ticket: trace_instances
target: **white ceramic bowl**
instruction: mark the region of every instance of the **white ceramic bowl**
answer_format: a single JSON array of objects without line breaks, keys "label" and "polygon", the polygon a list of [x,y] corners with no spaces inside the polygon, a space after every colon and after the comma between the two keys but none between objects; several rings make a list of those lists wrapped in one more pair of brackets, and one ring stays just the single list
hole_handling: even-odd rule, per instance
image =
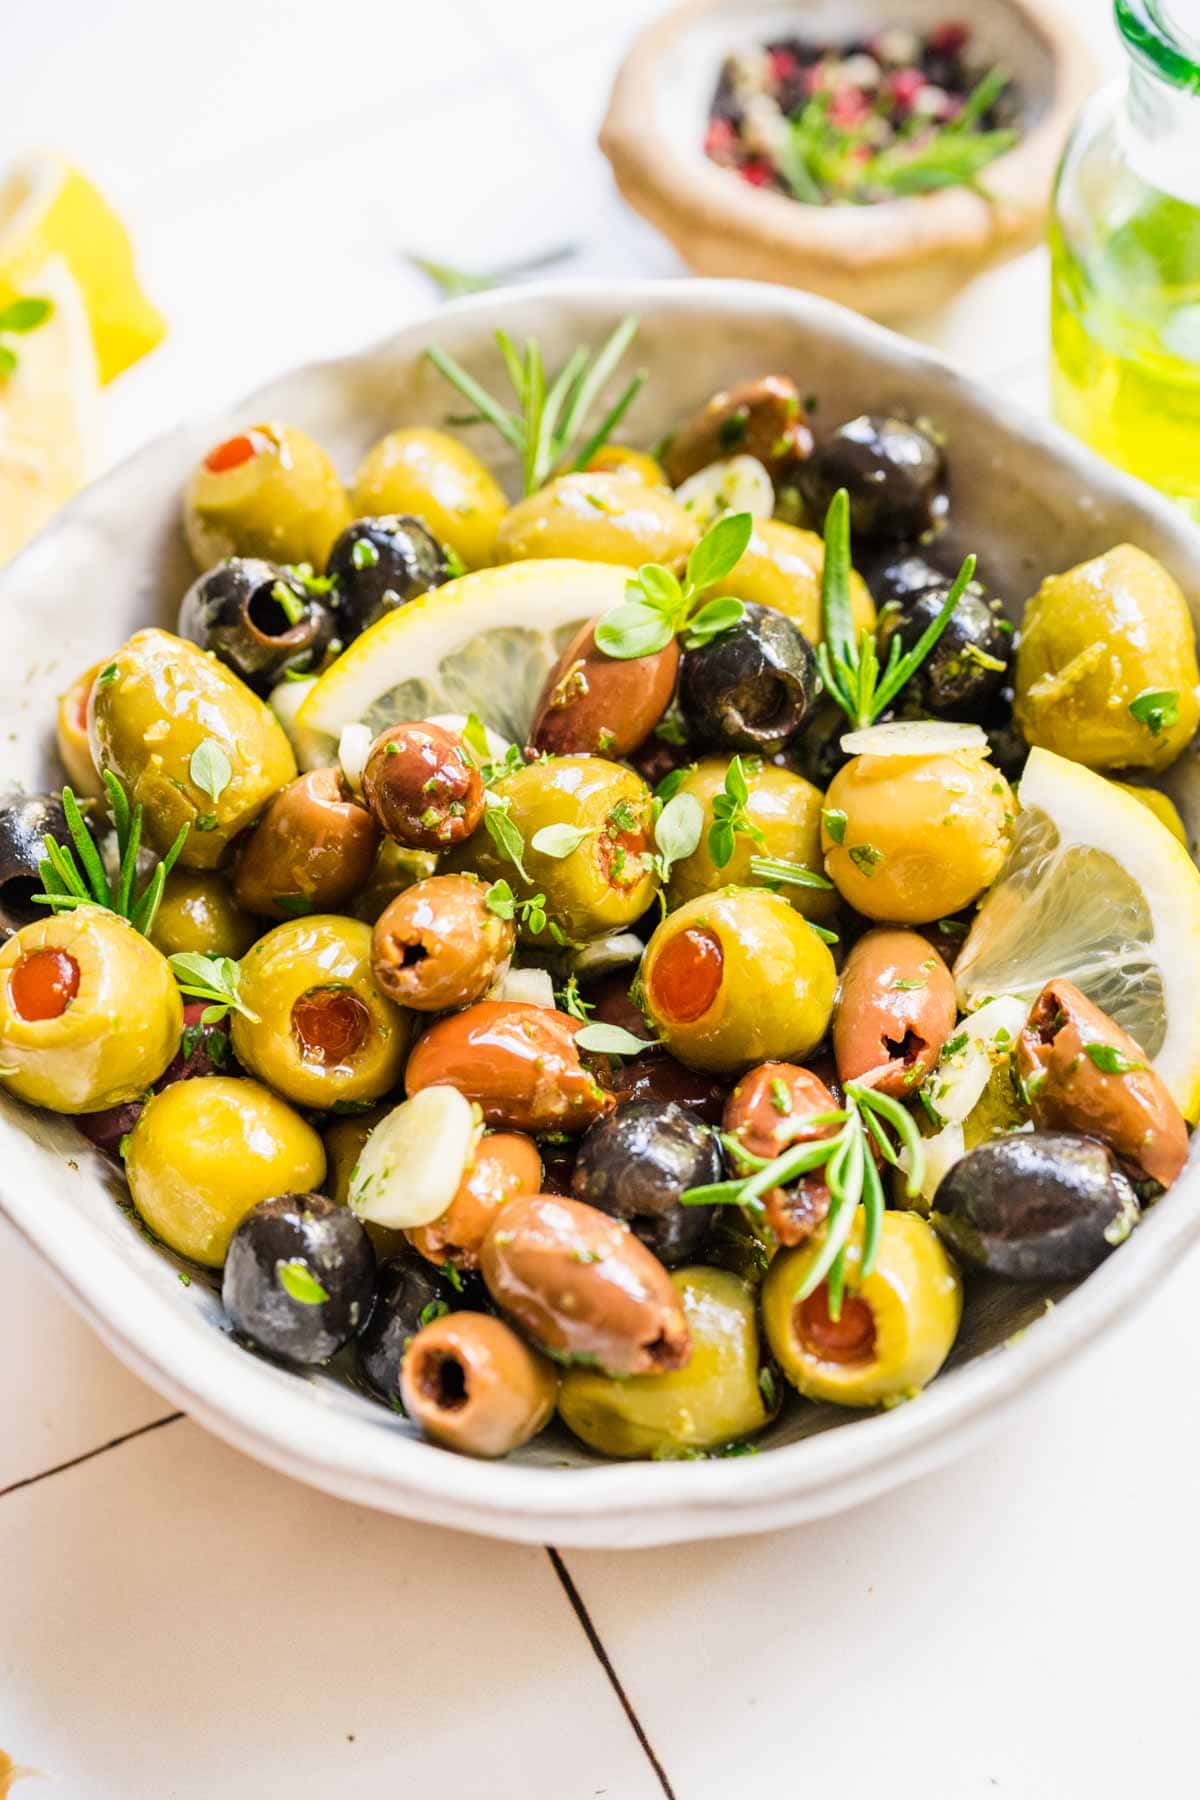
[{"label": "white ceramic bowl", "polygon": [[[314,432],[349,472],[368,443],[398,424],[439,421],[455,402],[420,353],[437,341],[489,382],[499,379],[492,329],[537,334],[552,366],[578,342],[596,342],[628,311],[641,316],[637,355],[651,373],[627,426],[631,441],[650,441],[722,384],[767,370],[787,371],[820,399],[820,419],[833,422],[868,408],[927,414],[947,432],[956,523],[1001,589],[1017,600],[1043,575],[1128,538],[1164,559],[1195,603],[1200,599],[1200,535],[1161,500],[898,338],[824,301],[747,283],[545,285],[466,300],[358,355],[301,369],[252,396],[228,418],[179,429],[151,445],[84,494],[0,576],[5,649],[0,670],[0,777],[32,788],[58,778],[51,747],[54,697],[72,678],[148,621],[171,625],[189,570],[178,528],[180,487],[195,458],[227,427],[275,415]],[[337,1494],[418,1519],[519,1540],[586,1546],[629,1546],[766,1529],[846,1508],[941,1463],[973,1443],[1037,1384],[1149,1291],[1200,1229],[1197,1158],[1164,1201],[1104,1267],[1047,1312],[1042,1292],[1000,1285],[975,1289],[950,1369],[912,1404],[867,1418],[793,1403],[756,1456],[710,1462],[603,1464],[552,1433],[504,1465],[477,1464],[420,1442],[404,1420],[365,1398],[333,1373],[293,1374],[248,1354],[227,1336],[217,1295],[200,1275],[182,1284],[174,1259],[140,1235],[115,1176],[66,1120],[25,1109],[0,1098],[0,1205],[121,1360],[218,1434],[271,1465]]]}]

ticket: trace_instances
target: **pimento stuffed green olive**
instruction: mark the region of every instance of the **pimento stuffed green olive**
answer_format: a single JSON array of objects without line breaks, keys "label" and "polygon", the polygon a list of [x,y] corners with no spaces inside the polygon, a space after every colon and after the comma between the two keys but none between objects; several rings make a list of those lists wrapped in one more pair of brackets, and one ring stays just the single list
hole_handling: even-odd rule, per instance
[{"label": "pimento stuffed green olive", "polygon": [[665,1269],[624,1223],[577,1201],[542,1195],[514,1200],[498,1214],[482,1246],[480,1267],[491,1298],[545,1352],[563,1363],[582,1362],[616,1375],[646,1374],[684,1367],[690,1353],[690,1338],[681,1303]]},{"label": "pimento stuffed green olive", "polygon": [[[31,897],[44,889],[39,868],[45,856],[44,843],[47,836],[62,844],[70,843],[71,837],[61,797],[58,793],[29,794],[13,788],[0,797],[0,937],[45,917],[45,908]],[[92,830],[95,809],[85,807],[83,815]]]},{"label": "pimento stuffed green olive", "polygon": [[233,1015],[232,1034],[235,1053],[246,1068],[296,1104],[320,1108],[378,1099],[397,1085],[411,1033],[410,1017],[381,991],[371,969],[371,929],[362,922],[332,915],[314,915],[278,925],[261,937],[242,961],[240,991],[243,1010]]},{"label": "pimento stuffed green olive", "polygon": [[496,562],[565,558],[616,564],[633,569],[645,563],[658,563],[680,571],[700,535],[696,523],[672,495],[628,474],[578,473],[561,476],[516,504],[503,519],[496,539]]},{"label": "pimento stuffed green olive", "polygon": [[352,493],[355,516],[413,515],[423,523],[441,545],[449,546],[469,568],[480,568],[496,560],[496,535],[507,508],[506,496],[490,472],[470,448],[445,431],[412,426],[392,432],[374,445],[358,469]]},{"label": "pimento stuffed green olive", "polygon": [[126,1142],[125,1170],[134,1204],[149,1228],[174,1251],[209,1266],[221,1267],[232,1235],[243,1217],[258,1203],[284,1193],[316,1191],[325,1175],[325,1155],[318,1135],[284,1100],[254,1081],[214,1075],[174,1084],[151,1096]]},{"label": "pimento stuffed green olive", "polygon": [[334,541],[351,516],[345,491],[330,458],[306,433],[285,425],[271,423],[252,426],[213,447],[194,471],[184,498],[184,531],[199,569],[207,569],[227,556],[260,557],[279,563],[306,564],[322,569]]},{"label": "pimento stuffed green olive", "polygon": [[183,826],[191,828],[179,858],[183,867],[212,868],[221,864],[234,837],[251,824],[276,792],[296,775],[295,759],[285,733],[269,707],[224,666],[185,640],[150,628],[134,635],[114,656],[94,683],[90,701],[89,738],[96,765],[118,776],[134,804],[143,805],[145,837],[153,847],[165,852]]},{"label": "pimento stuffed green olive", "polygon": [[1137,1180],[1152,1180],[1167,1188],[1175,1179],[1187,1158],[1188,1132],[1181,1110],[1135,1040],[1067,980],[1049,982],[1035,1000],[1017,1044],[1017,1067],[1038,1129],[1074,1131],[1097,1138],[1108,1146]]},{"label": "pimento stuffed green olive", "polygon": [[393,514],[355,519],[339,536],[328,559],[326,574],[335,584],[338,635],[344,645],[350,642],[381,617],[449,580],[450,570],[445,551],[422,521],[410,515]]},{"label": "pimento stuffed green olive", "polygon": [[691,741],[717,749],[756,751],[765,755],[776,753],[802,726],[816,700],[818,688],[816,663],[809,640],[782,614],[768,607],[745,603],[742,619],[704,644],[685,651],[680,664],[679,705]]},{"label": "pimento stuffed green olive", "polygon": [[863,1224],[860,1212],[845,1251],[846,1284],[838,1319],[831,1318],[825,1282],[804,1298],[799,1297],[821,1245],[820,1237],[774,1257],[762,1289],[762,1315],[768,1342],[788,1381],[809,1399],[865,1408],[913,1396],[937,1374],[954,1344],[962,1312],[962,1283],[956,1267],[929,1224],[913,1212],[885,1212],[874,1269],[867,1277],[861,1274]]},{"label": "pimento stuffed green olive", "polygon": [[831,1017],[837,977],[829,949],[782,896],[755,889],[732,888],[688,902],[659,924],[647,948],[641,972],[646,1014],[673,1056],[698,1068],[734,1072],[766,1059],[800,1060],[822,1039]]},{"label": "pimento stuffed green olive", "polygon": [[198,953],[207,956],[241,958],[262,928],[239,906],[224,874],[176,868],[169,872],[149,936],[154,945],[167,956],[180,953]]},{"label": "pimento stuffed green olive", "polygon": [[898,418],[864,414],[843,424],[815,449],[795,475],[810,518],[821,523],[836,492],[843,487],[849,492],[851,525],[855,537],[869,540],[916,539],[935,522],[944,475],[944,460],[940,449],[926,433]]},{"label": "pimento stuffed green olive", "polygon": [[66,1114],[90,1113],[140,1097],[162,1074],[178,1050],[183,1023],[182,1001],[166,958],[122,917],[90,903],[61,914],[45,916],[21,928],[0,948],[0,1083],[18,1099]]},{"label": "pimento stuffed green olive", "polygon": [[[723,1126],[726,1135],[752,1156],[771,1161],[792,1145],[835,1135],[838,1099],[814,1072],[787,1062],[769,1061],[747,1072],[732,1090],[725,1107]],[[793,1246],[811,1237],[828,1215],[831,1199],[823,1170],[818,1169],[800,1177],[788,1186],[772,1188],[762,1196],[765,1222],[780,1245]],[[800,1124],[811,1117],[826,1123]],[[737,1166],[737,1152],[731,1148],[731,1160]]]},{"label": "pimento stuffed green olive", "polygon": [[312,594],[297,575],[259,558],[232,557],[197,578],[182,600],[178,621],[179,635],[213,654],[258,693],[265,696],[290,672],[315,672],[334,636],[334,614],[325,600]]},{"label": "pimento stuffed green olive", "polygon": [[628,1223],[637,1236],[670,1269],[695,1258],[713,1220],[713,1207],[681,1205],[680,1197],[686,1190],[722,1180],[722,1159],[717,1135],[699,1118],[678,1104],[636,1099],[619,1104],[613,1112],[590,1127],[580,1144],[571,1183],[574,1197]]},{"label": "pimento stuffed green olive", "polygon": [[93,682],[107,665],[106,657],[85,670],[59,697],[56,709],[56,741],[58,754],[69,783],[77,796],[97,798],[104,794],[104,787],[93,760],[88,738],[88,708]]},{"label": "pimento stuffed green olive", "polygon": [[671,436],[663,452],[663,464],[673,488],[717,460],[740,454],[754,456],[774,478],[811,453],[813,440],[796,385],[788,376],[766,375],[717,393]]},{"label": "pimento stuffed green olive", "polygon": [[679,663],[679,649],[674,637],[662,650],[650,655],[622,660],[608,656],[595,645],[595,620],[582,626],[564,649],[547,678],[537,704],[529,735],[530,746],[542,753],[556,755],[581,753],[626,757],[644,742],[667,710],[674,692]]},{"label": "pimento stuffed green olive", "polygon": [[413,1250],[401,1236],[399,1249],[379,1264],[377,1272],[374,1303],[356,1342],[357,1363],[368,1385],[388,1403],[398,1403],[401,1366],[409,1344],[421,1328],[461,1304],[457,1291],[443,1274]]},{"label": "pimento stuffed green olive", "polygon": [[390,998],[419,1012],[440,1012],[463,1007],[483,998],[512,954],[516,938],[513,923],[488,904],[488,887],[477,875],[435,875],[398,894],[374,924],[371,961],[378,984]]},{"label": "pimento stuffed green olive", "polygon": [[376,1259],[365,1230],[352,1213],[319,1193],[289,1193],[260,1202],[240,1220],[230,1242],[224,1266],[222,1293],[223,1305],[236,1331],[269,1354],[308,1366],[325,1363],[351,1339],[371,1311]]},{"label": "pimento stuffed green olive", "polygon": [[584,1366],[566,1370],[559,1391],[559,1414],[572,1433],[592,1449],[607,1456],[664,1458],[720,1448],[750,1438],[768,1424],[777,1404],[774,1380],[762,1364],[753,1290],[736,1275],[717,1268],[691,1266],[677,1270],[670,1279],[678,1294],[691,1338],[691,1355],[686,1366],[675,1371],[618,1379]]},{"label": "pimento stuffed green olive", "polygon": [[249,913],[279,920],[308,913],[340,911],[364,885],[372,868],[381,834],[373,816],[346,791],[335,768],[323,768],[301,775],[281,789],[239,849],[233,888],[239,904]]},{"label": "pimento stuffed green olive", "polygon": [[537,1194],[541,1188],[543,1164],[534,1139],[517,1132],[491,1132],[478,1140],[450,1206],[431,1223],[411,1228],[406,1235],[411,1245],[432,1263],[466,1269],[478,1268],[481,1244],[500,1209],[519,1196]]},{"label": "pimento stuffed green olive", "polygon": [[582,1131],[616,1104],[583,1063],[574,1040],[583,1022],[548,1008],[517,1002],[482,1001],[434,1024],[417,1040],[404,1075],[410,1096],[432,1086],[449,1085],[480,1108],[488,1124],[527,1132]]},{"label": "pimento stuffed green olive", "polygon": [[545,1427],[554,1412],[558,1382],[553,1365],[528,1345],[506,1323],[486,1313],[457,1312],[436,1319],[419,1331],[406,1350],[401,1368],[400,1395],[406,1413],[431,1439],[447,1448],[481,1458],[501,1457],[527,1442]]},{"label": "pimento stuffed green olive", "polygon": [[390,726],[373,741],[363,772],[363,795],[382,831],[410,848],[441,852],[463,842],[478,826],[485,806],[482,777],[459,736],[433,723],[407,723]]},{"label": "pimento stuffed green olive", "polygon": [[1017,804],[1005,778],[977,751],[965,750],[937,755],[857,755],[836,774],[826,794],[821,832],[826,871],[848,903],[869,918],[905,924],[924,924],[966,908],[996,881],[1008,853]]},{"label": "pimento stuffed green olive", "polygon": [[876,929],[865,934],[854,946],[843,968],[833,1023],[833,1045],[840,1081],[868,1079],[876,1090],[900,1099],[912,1094],[937,1063],[943,1044],[951,1035],[958,1015],[953,979],[943,959],[920,933],[895,929]]},{"label": "pimento stuffed green olive", "polygon": [[832,918],[838,907],[837,893],[826,886],[820,844],[822,796],[818,789],[798,774],[749,756],[740,759],[747,797],[734,830],[714,835],[715,803],[727,804],[730,761],[725,757],[704,758],[688,772],[676,791],[693,795],[704,809],[704,824],[696,850],[671,866],[667,895],[671,908],[729,885],[752,887],[772,885],[767,876],[753,873],[752,859],[768,858],[812,873],[815,884],[777,883],[779,892],[806,918],[821,922]]}]

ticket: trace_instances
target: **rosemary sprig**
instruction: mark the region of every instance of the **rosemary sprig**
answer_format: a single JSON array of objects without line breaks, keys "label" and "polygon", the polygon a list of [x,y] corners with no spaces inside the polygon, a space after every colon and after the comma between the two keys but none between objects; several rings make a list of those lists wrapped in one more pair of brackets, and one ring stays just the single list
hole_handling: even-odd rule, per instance
[{"label": "rosemary sprig", "polygon": [[117,777],[107,770],[103,776],[116,831],[119,863],[116,879],[110,884],[72,788],[62,789],[62,803],[72,844],[63,846],[47,836],[44,840],[45,855],[38,865],[43,891],[33,896],[35,902],[49,906],[55,914],[85,904],[97,905],[120,915],[145,936],[150,932],[162,898],[166,878],[182,850],[190,828],[185,824],[139,894],[134,891],[142,838],[143,806],[133,806]]},{"label": "rosemary sprig", "polygon": [[863,629],[856,642],[850,596],[850,549],[849,498],[846,489],[839,489],[829,505],[824,528],[825,547],[821,599],[823,639],[815,654],[825,690],[857,730],[870,726],[884,713],[939,642],[958,603],[974,575],[976,556],[967,555],[939,612],[912,649],[902,656],[898,635],[892,639],[886,665],[880,669],[873,632]]},{"label": "rosemary sprig", "polygon": [[473,272],[410,252],[406,253],[406,260],[433,281],[445,298],[450,299],[486,291],[570,260],[578,253],[579,247],[576,243],[564,243],[537,254],[495,267],[489,271]]}]

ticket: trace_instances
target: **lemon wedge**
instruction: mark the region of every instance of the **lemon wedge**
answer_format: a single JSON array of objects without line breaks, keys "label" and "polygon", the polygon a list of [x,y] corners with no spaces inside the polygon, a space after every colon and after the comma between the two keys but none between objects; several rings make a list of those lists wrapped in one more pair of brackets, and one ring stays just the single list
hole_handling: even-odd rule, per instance
[{"label": "lemon wedge", "polygon": [[954,968],[959,1002],[968,1011],[995,995],[1015,995],[1030,1001],[1051,977],[1068,978],[1136,1039],[1191,1122],[1200,1117],[1200,873],[1184,848],[1148,807],[1098,774],[1040,747],[1031,753],[1018,790],[1021,810],[1008,863],[978,912]]},{"label": "lemon wedge", "polygon": [[37,290],[34,274],[53,256],[65,260],[81,292],[94,344],[101,382],[105,383],[157,345],[165,334],[165,322],[138,286],[130,240],[118,216],[85,176],[57,155],[46,154],[15,165],[0,181],[0,301]]},{"label": "lemon wedge", "polygon": [[524,741],[544,679],[573,632],[585,621],[621,602],[630,572],[615,566],[562,559],[526,561],[469,573],[386,615],[355,640],[309,691],[295,721],[300,739],[310,745],[304,756],[326,754],[348,724],[363,722],[374,735],[391,723],[449,712],[475,712],[487,725],[511,741]]},{"label": "lemon wedge", "polygon": [[65,263],[56,257],[32,274],[27,293],[51,300],[54,309],[43,325],[8,341],[18,359],[11,374],[0,376],[0,565],[16,552],[89,478],[95,467],[98,430],[98,386],[94,350],[81,295]]}]

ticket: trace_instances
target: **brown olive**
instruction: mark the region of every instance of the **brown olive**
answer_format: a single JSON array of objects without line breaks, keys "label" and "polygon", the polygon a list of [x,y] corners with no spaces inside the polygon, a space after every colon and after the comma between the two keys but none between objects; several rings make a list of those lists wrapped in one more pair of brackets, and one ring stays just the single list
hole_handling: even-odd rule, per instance
[{"label": "brown olive", "polygon": [[515,936],[513,923],[499,916],[486,905],[487,885],[471,874],[446,874],[422,880],[395,897],[374,924],[372,959],[376,981],[389,997],[420,1012],[437,1012],[464,1007],[482,998],[513,951]]},{"label": "brown olive", "polygon": [[919,932],[884,928],[869,931],[854,945],[842,971],[832,1031],[838,1074],[843,1082],[871,1076],[873,1088],[899,1099],[913,1092],[935,1065],[946,1040],[952,1033],[958,1015],[953,980],[944,961]]},{"label": "brown olive", "polygon": [[607,656],[595,643],[595,620],[582,626],[565,648],[545,681],[534,715],[529,740],[534,749],[554,755],[593,753],[621,759],[640,746],[666,711],[673,695],[679,663],[679,649],[674,637],[662,650],[650,655],[623,660]]},{"label": "brown olive", "polygon": [[480,1267],[491,1297],[547,1354],[565,1363],[589,1363],[613,1375],[643,1374],[684,1367],[690,1354],[690,1336],[679,1297],[664,1267],[623,1222],[579,1201],[539,1195],[515,1200],[500,1212],[482,1246]]},{"label": "brown olive", "polygon": [[543,1166],[536,1143],[525,1134],[500,1132],[486,1134],[475,1147],[473,1158],[448,1208],[429,1224],[411,1228],[406,1234],[410,1244],[431,1262],[440,1265],[448,1263],[462,1269],[478,1268],[480,1247],[498,1211],[521,1194],[537,1194],[541,1189]]},{"label": "brown olive", "polygon": [[813,442],[796,385],[786,376],[767,375],[715,394],[670,440],[662,460],[673,488],[714,461],[739,453],[756,457],[774,478],[789,465],[810,455]]},{"label": "brown olive", "polygon": [[[725,1134],[737,1140],[750,1155],[773,1160],[792,1144],[834,1135],[837,1123],[799,1128],[796,1120],[837,1111],[838,1099],[815,1073],[792,1063],[766,1062],[749,1071],[735,1086],[726,1105],[723,1122]],[[763,1197],[765,1221],[779,1243],[787,1247],[809,1238],[823,1222],[829,1211],[830,1195],[822,1170],[806,1174],[788,1188],[771,1188]]]},{"label": "brown olive", "polygon": [[400,1375],[400,1395],[405,1411],[433,1441],[465,1454],[488,1458],[503,1456],[530,1440],[547,1425],[556,1405],[557,1377],[551,1364],[522,1341],[506,1323],[489,1315],[462,1311],[438,1317],[415,1334],[405,1352]]},{"label": "brown olive", "polygon": [[365,798],[380,826],[388,835],[411,848],[441,851],[466,839],[481,821],[484,805],[484,784],[460,737],[440,726],[429,723],[408,723],[391,726],[374,740],[362,775]]},{"label": "brown olive", "polygon": [[338,912],[366,882],[373,864],[380,836],[376,821],[364,807],[347,795],[335,768],[321,768],[299,776],[277,794],[242,846],[234,878],[234,892],[239,904],[251,913],[279,920],[312,912]]},{"label": "brown olive", "polygon": [[480,1107],[486,1123],[536,1133],[561,1130],[582,1131],[616,1104],[581,1061],[574,1037],[583,1028],[580,1020],[544,1007],[518,1002],[482,1001],[433,1025],[416,1043],[407,1065],[406,1083],[409,1096],[429,1086],[450,1085]]},{"label": "brown olive", "polygon": [[1018,1070],[1038,1129],[1076,1131],[1103,1141],[1138,1179],[1149,1178],[1165,1187],[1175,1180],[1187,1157],[1187,1128],[1180,1109],[1136,1042],[1068,980],[1049,981],[1034,1002],[1016,1048]]}]

